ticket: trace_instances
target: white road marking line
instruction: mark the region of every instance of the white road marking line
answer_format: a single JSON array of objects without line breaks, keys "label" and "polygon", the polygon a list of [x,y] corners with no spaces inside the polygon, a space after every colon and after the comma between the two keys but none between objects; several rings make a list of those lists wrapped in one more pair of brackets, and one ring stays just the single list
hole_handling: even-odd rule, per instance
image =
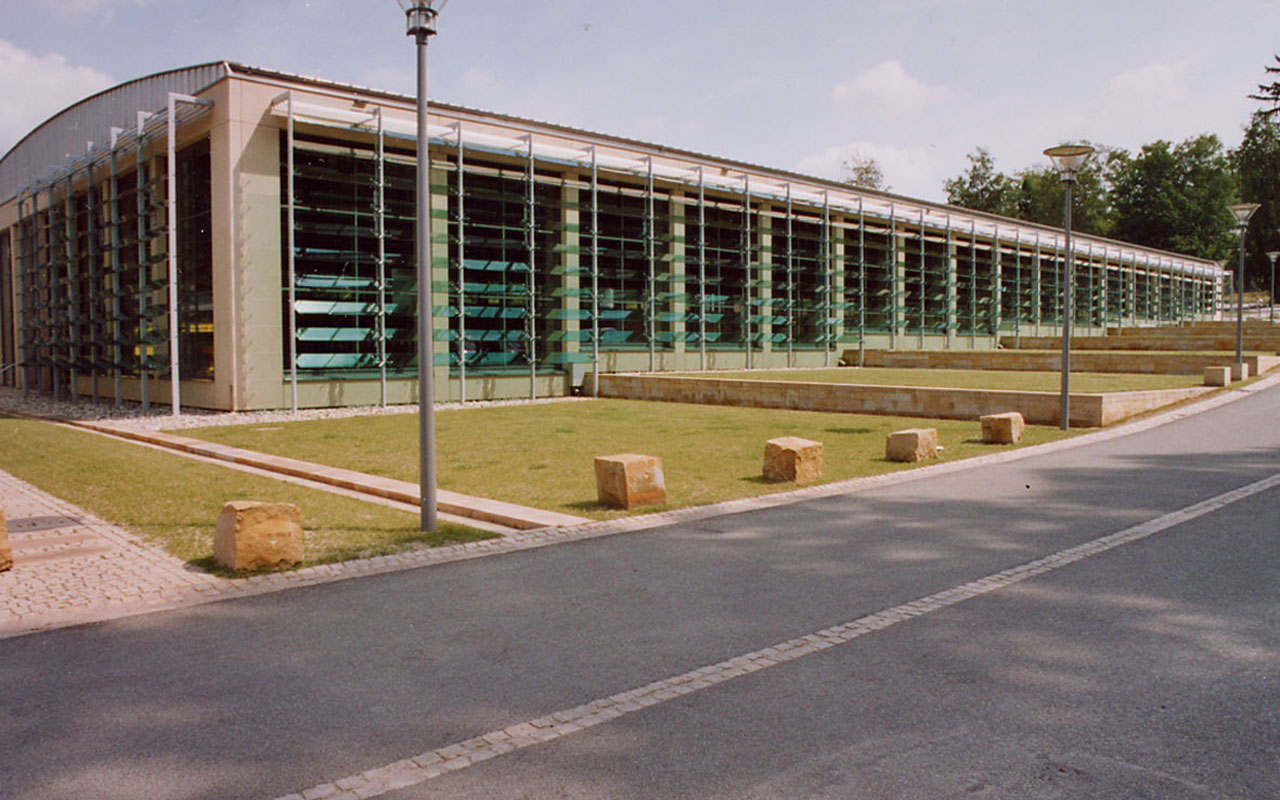
[{"label": "white road marking line", "polygon": [[1169,529],[1280,485],[1280,472],[1267,478],[1129,528],[975,580],[872,614],[704,667],[427,752],[314,787],[275,800],[354,800],[373,797],[411,786],[520,748],[556,739],[642,709],[847,642],[923,614],[929,613],[1009,586]]}]

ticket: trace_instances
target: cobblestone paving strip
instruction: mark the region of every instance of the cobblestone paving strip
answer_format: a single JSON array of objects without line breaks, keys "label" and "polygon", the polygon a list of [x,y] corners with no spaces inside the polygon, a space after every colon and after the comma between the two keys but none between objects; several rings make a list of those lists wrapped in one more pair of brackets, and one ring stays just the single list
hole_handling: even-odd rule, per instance
[{"label": "cobblestone paving strip", "polygon": [[651,706],[831,648],[922,615],[996,591],[1164,531],[1261,492],[1280,486],[1280,472],[1267,478],[1138,525],[900,605],[652,683],[436,749],[282,797],[275,800],[353,800],[374,797],[430,780],[515,750],[551,741]]}]

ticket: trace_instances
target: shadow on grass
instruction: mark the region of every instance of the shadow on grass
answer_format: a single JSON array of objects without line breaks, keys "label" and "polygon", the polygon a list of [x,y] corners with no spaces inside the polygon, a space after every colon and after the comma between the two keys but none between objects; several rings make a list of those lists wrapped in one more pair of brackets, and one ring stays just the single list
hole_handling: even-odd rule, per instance
[{"label": "shadow on grass", "polygon": [[564,504],[565,508],[583,512],[590,512],[613,511],[620,510],[612,506],[596,500],[584,500]]},{"label": "shadow on grass", "polygon": [[872,429],[864,427],[851,428],[849,427],[833,427],[824,429],[824,432],[845,435],[863,435],[871,433]]}]

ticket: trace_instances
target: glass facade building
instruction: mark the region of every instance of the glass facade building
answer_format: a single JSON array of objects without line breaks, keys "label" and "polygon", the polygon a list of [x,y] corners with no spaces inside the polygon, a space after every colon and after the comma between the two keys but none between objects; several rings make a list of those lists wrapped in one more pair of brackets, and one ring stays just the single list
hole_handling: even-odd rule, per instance
[{"label": "glass facade building", "polygon": [[[221,62],[150,76],[88,98],[32,132],[0,162],[0,382],[32,392],[234,409],[409,402],[416,401],[415,128],[412,98]],[[1008,335],[1056,334],[1067,272],[1061,230],[630,140],[445,105],[433,105],[430,129],[434,367],[439,401],[590,392],[592,372],[834,365],[869,349],[986,349]],[[1082,335],[1115,327],[1177,323],[1218,317],[1227,275],[1214,263],[1078,234],[1073,250],[1075,327]],[[59,150],[84,152],[79,159],[50,159]]]}]

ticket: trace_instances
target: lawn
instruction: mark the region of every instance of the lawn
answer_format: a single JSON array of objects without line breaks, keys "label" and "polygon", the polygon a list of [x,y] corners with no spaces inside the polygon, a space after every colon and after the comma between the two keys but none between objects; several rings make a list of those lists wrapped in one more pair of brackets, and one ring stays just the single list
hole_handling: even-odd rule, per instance
[{"label": "lawn", "polygon": [[388,553],[422,545],[430,546],[488,538],[493,535],[447,522],[431,535],[418,531],[419,515],[187,458],[90,433],[31,420],[0,416],[0,468],[106,520],[129,528],[183,560],[219,573],[211,557],[216,521],[224,501],[249,500],[296,503],[302,511],[305,563],[320,563]]},{"label": "lawn", "polygon": [[[893,385],[1024,391],[1060,391],[1061,372],[895,368],[844,368],[740,371],[718,371],[706,373],[671,373],[691,377],[728,378],[740,379],[880,385]],[[1202,385],[1202,376],[1093,373],[1071,372],[1071,393],[1094,393],[1179,388]]]},{"label": "lawn", "polygon": [[[944,462],[1002,450],[980,442],[978,422],[613,400],[580,401],[484,408],[441,409],[436,415],[438,478],[440,488],[599,519],[625,514],[597,504],[592,462],[594,456],[630,452],[654,455],[662,458],[670,507],[683,507],[781,491],[793,486],[767,483],[760,479],[765,441],[779,436],[795,435],[824,442],[825,481],[911,468],[884,460],[885,435],[894,430],[925,426],[938,428]],[[417,422],[416,415],[390,415],[194,429],[180,432],[201,439],[409,481],[418,480]],[[1022,444],[1037,444],[1069,435],[1050,427],[1028,426]]]}]

